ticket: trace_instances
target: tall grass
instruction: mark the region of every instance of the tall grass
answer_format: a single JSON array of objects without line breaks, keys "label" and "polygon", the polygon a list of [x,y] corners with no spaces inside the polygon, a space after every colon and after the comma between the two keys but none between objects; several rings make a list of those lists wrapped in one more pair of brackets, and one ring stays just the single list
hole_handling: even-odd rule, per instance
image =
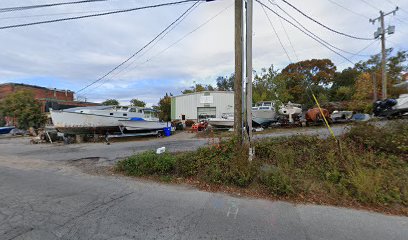
[{"label": "tall grass", "polygon": [[365,124],[355,125],[351,131],[340,138],[340,150],[338,144],[330,139],[322,139],[315,136],[299,136],[264,139],[256,142],[256,156],[252,162],[248,162],[248,147],[237,147],[236,139],[232,138],[209,147],[205,147],[193,152],[157,155],[153,152],[147,152],[130,157],[118,163],[117,169],[130,175],[141,176],[146,175],[169,176],[188,178],[192,178],[212,184],[224,184],[242,187],[248,187],[257,186],[263,188],[272,195],[289,197],[304,196],[320,196],[324,198],[351,200],[366,204],[387,205],[395,204],[408,207],[408,127],[404,121],[381,127]]}]

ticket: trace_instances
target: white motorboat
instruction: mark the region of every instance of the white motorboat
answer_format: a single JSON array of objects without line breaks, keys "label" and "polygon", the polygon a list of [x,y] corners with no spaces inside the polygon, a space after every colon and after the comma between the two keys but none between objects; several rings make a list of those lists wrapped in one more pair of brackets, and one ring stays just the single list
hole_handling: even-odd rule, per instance
[{"label": "white motorboat", "polygon": [[144,126],[150,129],[160,126],[158,118],[152,117],[153,109],[148,109],[136,107],[103,106],[102,106],[97,106],[93,107],[81,107],[62,110],[50,110],[51,118],[56,129],[61,132],[74,134],[79,133],[95,133],[104,134],[108,132],[118,132],[120,127],[124,127],[128,130],[145,130]]},{"label": "white motorboat", "polygon": [[252,119],[254,123],[259,125],[261,126],[265,126],[277,121],[276,116],[276,112],[273,101],[265,101],[263,102],[259,102],[253,107],[252,108]]},{"label": "white motorboat", "polygon": [[160,122],[156,115],[157,112],[151,109],[143,109],[144,115],[145,115],[143,118],[137,117],[130,118],[129,120],[119,120],[121,124],[125,129],[126,130],[130,131],[149,130],[153,130],[162,129],[166,127],[169,127],[169,123],[165,122]]},{"label": "white motorboat", "polygon": [[221,118],[209,118],[208,121],[209,125],[210,125],[216,128],[233,128],[234,124],[234,117],[233,113],[226,113],[222,114]]}]

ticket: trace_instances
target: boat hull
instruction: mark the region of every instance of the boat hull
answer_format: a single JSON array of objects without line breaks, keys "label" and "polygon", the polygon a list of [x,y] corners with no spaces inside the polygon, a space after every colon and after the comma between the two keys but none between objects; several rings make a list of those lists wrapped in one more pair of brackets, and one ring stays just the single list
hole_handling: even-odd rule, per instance
[{"label": "boat hull", "polygon": [[252,119],[254,123],[262,126],[267,125],[271,123],[276,121],[276,114],[274,110],[253,110],[252,115],[253,115]]},{"label": "boat hull", "polygon": [[91,114],[74,112],[60,111],[50,111],[51,117],[54,125],[57,130],[63,133],[74,134],[95,133],[104,134],[107,132],[118,132],[120,124],[119,120],[126,120],[126,117],[120,117],[100,115]]},{"label": "boat hull", "polygon": [[144,120],[135,121],[129,120],[120,120],[121,125],[128,131],[132,131],[149,130],[155,130],[162,129],[169,126],[169,124],[165,122],[154,121]]},{"label": "boat hull", "polygon": [[208,121],[209,125],[214,126],[212,127],[223,128],[232,128],[234,124],[234,120],[226,119],[209,119]]},{"label": "boat hull", "polygon": [[7,134],[11,132],[11,130],[12,130],[16,127],[12,126],[14,127],[0,127],[0,134]]}]

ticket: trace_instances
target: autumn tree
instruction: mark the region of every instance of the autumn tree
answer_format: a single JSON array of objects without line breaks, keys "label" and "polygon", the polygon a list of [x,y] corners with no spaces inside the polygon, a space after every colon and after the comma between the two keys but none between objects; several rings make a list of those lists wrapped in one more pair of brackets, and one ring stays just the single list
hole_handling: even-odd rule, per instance
[{"label": "autumn tree", "polygon": [[142,107],[143,109],[146,105],[147,104],[143,101],[138,99],[132,99],[131,101],[130,99],[131,106]]},{"label": "autumn tree", "polygon": [[119,101],[115,99],[109,99],[105,100],[103,103],[102,101],[102,105],[107,106],[117,106],[119,105]]},{"label": "autumn tree", "polygon": [[282,70],[281,75],[285,82],[287,92],[292,97],[294,102],[304,103],[308,106],[312,106],[315,105],[308,89],[309,87],[318,97],[328,99],[328,91],[331,84],[333,83],[336,67],[332,61],[328,59],[314,59],[310,60],[306,60],[290,64]]},{"label": "autumn tree", "polygon": [[46,123],[46,118],[45,114],[41,112],[42,105],[39,101],[34,98],[34,94],[30,91],[20,91],[11,94],[7,96],[2,100],[0,102],[0,116],[5,116],[10,117],[16,120],[18,127],[23,129],[27,129],[31,127],[37,128],[42,126]]},{"label": "autumn tree", "polygon": [[[399,51],[395,52],[392,48],[386,49],[387,62],[386,60],[387,68],[387,86],[389,90],[389,97],[397,97],[401,93],[399,89],[394,88],[393,85],[402,81],[401,77],[401,73],[408,71],[408,51]],[[361,73],[371,73],[376,74],[377,78],[377,82],[382,82],[381,75],[381,55],[377,54],[370,57],[368,60],[357,63],[354,68]]]}]

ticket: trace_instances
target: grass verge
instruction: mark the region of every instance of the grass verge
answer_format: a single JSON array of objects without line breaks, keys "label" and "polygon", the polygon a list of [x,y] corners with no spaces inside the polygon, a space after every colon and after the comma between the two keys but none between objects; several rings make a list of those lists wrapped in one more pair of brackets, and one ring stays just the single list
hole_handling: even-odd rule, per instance
[{"label": "grass verge", "polygon": [[119,162],[116,167],[117,171],[133,176],[153,178],[159,180],[194,183],[207,189],[235,192],[276,199],[281,199],[298,202],[309,202],[369,209],[397,214],[408,215],[408,125],[404,122],[397,122],[380,127],[368,124],[360,124],[353,127],[350,132],[340,137],[340,144],[330,139],[322,139],[315,136],[299,136],[264,139],[256,142],[256,157],[251,163],[247,161],[247,147],[238,147],[235,139],[230,139],[211,146],[198,149],[198,151],[173,154],[169,153],[158,155],[153,152],[146,152],[132,156]]}]

